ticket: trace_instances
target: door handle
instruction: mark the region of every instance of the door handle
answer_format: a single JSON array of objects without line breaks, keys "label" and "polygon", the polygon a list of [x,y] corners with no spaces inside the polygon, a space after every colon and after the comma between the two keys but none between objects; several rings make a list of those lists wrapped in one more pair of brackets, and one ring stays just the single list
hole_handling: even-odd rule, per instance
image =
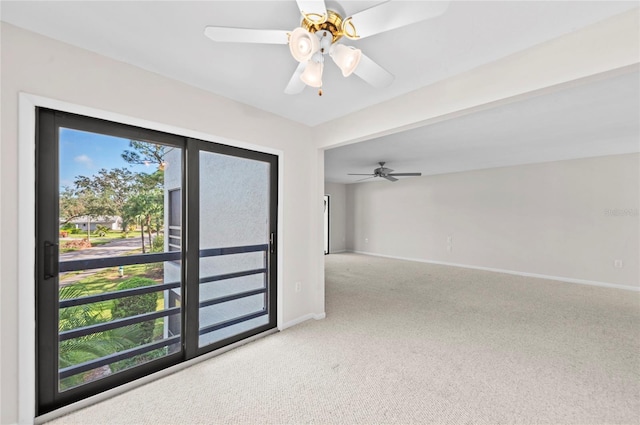
[{"label": "door handle", "polygon": [[275,254],[275,233],[271,233],[270,236],[269,243],[270,241],[270,252],[271,254]]},{"label": "door handle", "polygon": [[52,243],[48,241],[45,241],[44,246],[44,279],[48,279],[57,277],[59,273],[58,244]]}]

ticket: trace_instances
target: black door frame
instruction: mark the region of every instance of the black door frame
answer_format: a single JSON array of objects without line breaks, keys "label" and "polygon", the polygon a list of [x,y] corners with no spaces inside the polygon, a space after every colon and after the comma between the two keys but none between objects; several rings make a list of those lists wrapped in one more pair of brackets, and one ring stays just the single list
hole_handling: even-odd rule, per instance
[{"label": "black door frame", "polygon": [[[200,160],[199,153],[203,151],[270,163],[270,187],[269,234],[271,235],[268,248],[267,305],[269,320],[267,324],[241,333],[218,342],[201,347],[198,346],[199,326],[191,325],[199,323],[199,310],[195,308],[187,310],[187,317],[183,320],[186,344],[185,348],[187,359],[192,358],[223,347],[276,327],[277,323],[277,263],[276,246],[278,225],[277,220],[278,196],[278,156],[225,145],[215,144],[200,140],[188,138],[187,143],[187,162],[186,166],[188,170],[187,183],[187,197],[190,201],[186,208],[187,222],[187,252],[193,255],[187,255],[188,264],[186,282],[198,282],[200,278],[199,263],[203,253],[197,254],[200,250],[199,242],[200,228],[200,209],[199,205],[200,181],[199,170]],[[199,285],[192,285],[187,288],[185,295],[185,304],[197,306],[199,302]]]},{"label": "black door frame", "polygon": [[[36,120],[36,221],[35,225],[36,247],[35,281],[36,291],[36,417],[64,406],[116,387],[273,328],[277,327],[277,262],[278,156],[189,138],[177,135],[80,115],[37,107]],[[58,392],[58,303],[51,300],[58,300],[59,187],[58,140],[59,126],[137,140],[146,140],[182,149],[182,246],[187,248],[182,250],[182,293],[185,298],[182,311],[182,350],[78,387]],[[260,160],[267,160],[271,165],[271,181],[270,230],[268,292],[269,323],[218,343],[198,348],[198,283],[199,245],[198,220],[199,180],[197,159],[200,150],[214,151],[225,154]]]}]

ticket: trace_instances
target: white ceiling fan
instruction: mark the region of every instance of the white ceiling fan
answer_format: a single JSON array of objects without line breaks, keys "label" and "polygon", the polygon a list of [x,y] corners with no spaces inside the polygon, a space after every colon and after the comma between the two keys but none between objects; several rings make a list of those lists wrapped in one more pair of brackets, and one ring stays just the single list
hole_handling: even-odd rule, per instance
[{"label": "white ceiling fan", "polygon": [[389,86],[395,77],[389,72],[365,55],[358,49],[337,42],[343,37],[353,40],[357,40],[435,17],[443,13],[448,7],[448,1],[387,1],[347,17],[338,3],[330,3],[331,10],[327,8],[324,0],[296,0],[302,17],[301,25],[293,30],[252,29],[209,26],[205,27],[205,35],[214,41],[225,42],[275,44],[288,44],[292,56],[299,63],[284,91],[288,94],[299,94],[307,85],[319,89],[317,94],[322,95],[322,75],[325,56],[328,54],[342,71],[343,76],[347,77],[353,73],[376,88]]}]

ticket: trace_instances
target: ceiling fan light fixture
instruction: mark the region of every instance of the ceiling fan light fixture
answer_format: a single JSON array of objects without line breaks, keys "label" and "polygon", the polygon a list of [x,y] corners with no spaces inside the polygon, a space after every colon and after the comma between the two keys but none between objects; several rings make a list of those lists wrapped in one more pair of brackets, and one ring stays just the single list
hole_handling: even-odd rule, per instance
[{"label": "ceiling fan light fixture", "polygon": [[303,28],[299,27],[290,33],[289,44],[290,51],[295,60],[299,62],[306,62],[317,52],[320,47],[319,41],[317,37]]},{"label": "ceiling fan light fixture", "polygon": [[331,48],[330,55],[335,63],[341,70],[344,77],[347,77],[353,73],[357,67],[362,56],[361,50],[353,47],[340,44],[334,44]]},{"label": "ceiling fan light fixture", "polygon": [[310,59],[304,71],[300,77],[303,82],[309,86],[314,87],[321,87],[322,85],[323,61],[317,62]]}]

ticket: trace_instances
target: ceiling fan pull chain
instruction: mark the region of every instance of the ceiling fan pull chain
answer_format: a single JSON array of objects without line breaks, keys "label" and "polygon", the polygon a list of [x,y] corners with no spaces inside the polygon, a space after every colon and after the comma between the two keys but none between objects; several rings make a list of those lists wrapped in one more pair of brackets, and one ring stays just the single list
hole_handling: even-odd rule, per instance
[{"label": "ceiling fan pull chain", "polygon": [[322,94],[322,87],[320,87],[318,91],[318,96],[322,96],[323,92]]}]

